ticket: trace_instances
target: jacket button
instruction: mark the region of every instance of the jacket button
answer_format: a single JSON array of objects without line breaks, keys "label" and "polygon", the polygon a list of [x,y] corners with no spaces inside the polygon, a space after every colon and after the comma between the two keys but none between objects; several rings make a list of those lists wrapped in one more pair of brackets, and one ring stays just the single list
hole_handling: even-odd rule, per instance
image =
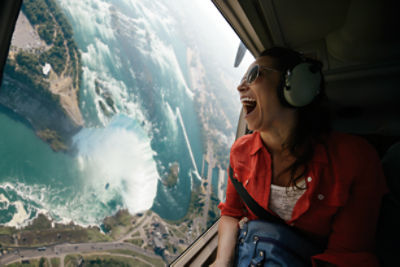
[{"label": "jacket button", "polygon": [[254,236],[253,240],[255,241],[255,242],[259,240],[259,237],[258,236]]},{"label": "jacket button", "polygon": [[317,196],[319,200],[323,200],[325,198],[324,195],[320,194],[317,195],[319,196]]},{"label": "jacket button", "polygon": [[313,181],[312,180],[312,177],[308,177],[307,180],[309,182]]}]

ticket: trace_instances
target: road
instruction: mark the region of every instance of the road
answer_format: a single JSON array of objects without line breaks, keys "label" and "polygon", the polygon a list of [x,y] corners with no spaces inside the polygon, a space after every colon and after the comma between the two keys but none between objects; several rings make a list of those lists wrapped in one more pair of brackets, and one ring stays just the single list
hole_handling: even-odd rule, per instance
[{"label": "road", "polygon": [[213,156],[213,152],[211,142],[208,142],[207,157],[208,166],[207,175],[206,179],[207,185],[205,189],[206,192],[204,209],[202,219],[203,220],[202,225],[207,228],[208,213],[210,205],[211,194],[212,186],[212,171],[215,166],[215,161]]},{"label": "road", "polygon": [[[103,251],[116,250],[127,250],[141,254],[151,258],[156,258],[161,260],[161,257],[155,254],[140,248],[129,243],[119,242],[108,242],[104,243],[90,243],[68,244],[61,244],[47,247],[45,251],[38,251],[38,249],[20,249],[14,253],[1,256],[0,259],[0,266],[1,266],[25,259],[30,259],[44,257],[50,258],[55,257],[59,257],[64,258],[66,254],[74,254],[100,252],[104,255]],[[127,254],[123,256],[129,257]],[[62,262],[61,266],[63,266],[63,259]],[[114,253],[109,255],[115,255]]]}]

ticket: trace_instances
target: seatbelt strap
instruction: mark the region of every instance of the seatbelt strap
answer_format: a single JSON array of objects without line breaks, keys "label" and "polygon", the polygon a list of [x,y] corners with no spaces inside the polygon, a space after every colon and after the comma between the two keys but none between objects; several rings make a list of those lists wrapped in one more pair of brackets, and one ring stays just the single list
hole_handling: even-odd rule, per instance
[{"label": "seatbelt strap", "polygon": [[287,225],[285,221],[282,219],[273,215],[260,206],[250,195],[241,183],[234,177],[234,173],[232,168],[229,164],[229,177],[237,192],[248,208],[256,215],[261,219],[264,220],[276,223],[284,224]]}]

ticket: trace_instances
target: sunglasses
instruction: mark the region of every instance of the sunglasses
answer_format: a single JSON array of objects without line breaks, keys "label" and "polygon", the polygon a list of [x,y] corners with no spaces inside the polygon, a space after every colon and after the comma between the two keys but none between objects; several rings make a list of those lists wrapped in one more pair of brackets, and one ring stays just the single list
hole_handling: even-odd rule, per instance
[{"label": "sunglasses", "polygon": [[252,67],[243,78],[241,82],[242,84],[245,80],[248,85],[249,85],[255,81],[260,75],[260,74],[263,70],[266,71],[270,72],[274,72],[279,71],[265,66],[261,66],[257,64]]}]

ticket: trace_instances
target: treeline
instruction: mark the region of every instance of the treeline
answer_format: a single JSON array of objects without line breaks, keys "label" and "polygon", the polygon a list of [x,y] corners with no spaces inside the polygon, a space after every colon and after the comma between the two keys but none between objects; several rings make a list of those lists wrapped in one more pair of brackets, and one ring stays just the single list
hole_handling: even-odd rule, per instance
[{"label": "treeline", "polygon": [[[64,42],[66,42],[70,60],[70,65],[67,70],[67,74],[71,75],[73,78],[75,88],[79,86],[82,73],[81,68],[81,56],[73,37],[73,30],[65,15],[54,0],[24,0],[22,7],[22,10],[32,25],[37,25],[39,36],[49,45],[53,44],[53,47],[40,55],[40,63],[43,64],[46,62],[50,63],[54,71],[59,75],[60,75],[65,68],[65,65],[67,61],[67,50]],[[57,23],[59,27],[56,27]]]},{"label": "treeline", "polygon": [[39,25],[39,33],[46,43],[51,44],[53,40],[54,30],[54,23],[52,15],[60,27],[65,39],[69,40],[73,38],[73,32],[72,28],[67,19],[60,9],[57,5],[55,1],[51,0],[24,0],[22,7],[22,10],[32,25]]},{"label": "treeline", "polygon": [[25,52],[21,52],[15,55],[17,56],[15,57],[16,61],[20,67],[25,69],[29,71],[34,75],[41,75],[42,73],[42,69],[40,65],[38,63],[37,65],[38,59],[37,55]]},{"label": "treeline", "polygon": [[47,51],[43,52],[39,57],[39,63],[43,66],[46,62],[50,63],[54,71],[59,75],[61,74],[65,67],[66,60],[66,49],[63,43],[63,39],[61,35],[57,35],[53,47]]},{"label": "treeline", "polygon": [[49,12],[48,7],[44,0],[23,0],[22,10],[32,25],[38,25],[38,32],[40,36],[48,45],[52,44],[55,30],[53,21]]},{"label": "treeline", "polygon": [[[66,17],[62,12],[54,0],[45,0],[52,14],[55,18],[57,22],[60,26],[62,31],[63,31],[64,37],[65,39],[69,40],[73,38],[73,30]],[[33,0],[36,1],[38,0]]]},{"label": "treeline", "polygon": [[59,96],[52,94],[49,90],[50,85],[47,81],[42,78],[41,70],[40,65],[38,69],[38,59],[36,55],[31,54],[24,52],[18,53],[15,60],[8,59],[6,63],[4,73],[16,80],[22,83],[26,86],[35,90],[41,95],[49,98],[56,102],[59,102]]},{"label": "treeline", "polygon": [[125,267],[129,267],[130,265],[129,263],[120,261],[116,259],[110,258],[103,259],[97,258],[96,259],[92,259],[84,261],[82,264],[82,266],[98,267],[103,266],[116,266]]},{"label": "treeline", "polygon": [[74,87],[79,87],[80,82],[82,75],[81,55],[76,44],[74,40],[68,40],[67,44],[69,53],[70,61],[70,65],[68,71],[67,69],[67,74],[71,75],[73,78],[74,83]]},{"label": "treeline", "polygon": [[[54,0],[44,0],[47,4],[50,10],[54,16],[61,29],[63,33],[64,38],[67,43],[70,60],[70,68],[67,70],[70,75],[73,76],[74,85],[75,87],[79,85],[82,73],[81,68],[81,56],[76,44],[73,38],[73,30],[65,15],[62,12]],[[75,83],[78,82],[78,84]]]}]

